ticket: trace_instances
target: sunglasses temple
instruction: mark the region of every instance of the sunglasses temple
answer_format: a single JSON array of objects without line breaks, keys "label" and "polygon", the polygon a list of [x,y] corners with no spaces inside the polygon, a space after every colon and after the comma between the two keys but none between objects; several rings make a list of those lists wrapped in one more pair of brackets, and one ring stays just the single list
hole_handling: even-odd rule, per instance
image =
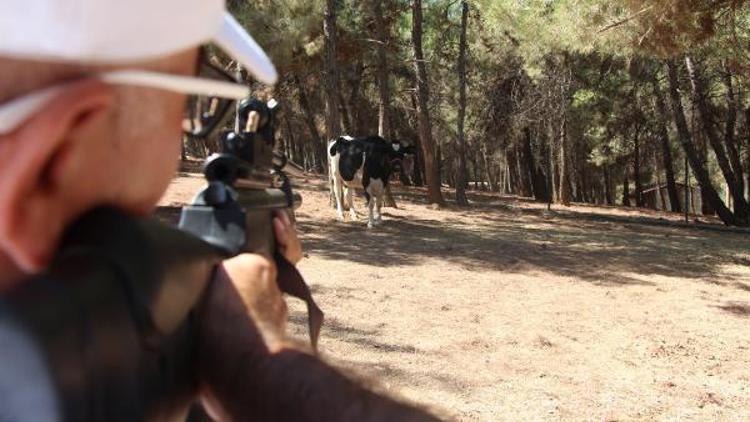
[{"label": "sunglasses temple", "polygon": [[100,79],[106,82],[115,84],[134,85],[171,91],[188,95],[200,95],[217,97],[236,100],[243,99],[250,95],[250,88],[233,82],[228,82],[205,79],[196,77],[184,76],[143,71],[126,71],[107,72],[100,75]]}]

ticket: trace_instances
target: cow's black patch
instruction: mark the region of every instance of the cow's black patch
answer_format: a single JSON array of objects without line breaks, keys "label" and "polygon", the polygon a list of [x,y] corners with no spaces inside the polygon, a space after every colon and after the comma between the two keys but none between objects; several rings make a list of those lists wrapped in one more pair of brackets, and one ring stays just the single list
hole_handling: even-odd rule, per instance
[{"label": "cow's black patch", "polygon": [[[370,226],[376,221],[380,221],[380,199],[376,198],[377,208],[376,217],[374,221],[371,200],[372,195],[378,197],[383,194],[381,188],[385,189],[393,172],[400,171],[402,161],[406,154],[413,153],[414,147],[404,147],[398,142],[390,142],[378,136],[358,137],[341,136],[329,144],[330,145],[328,153],[333,157],[337,157],[336,162],[332,161],[332,175],[335,187],[338,182],[348,187],[361,169],[362,173],[362,185],[364,189],[364,194],[370,206]],[[341,191],[336,188],[337,208],[342,219],[341,203]],[[373,183],[379,183],[383,186],[374,187]]]},{"label": "cow's black patch", "polygon": [[392,144],[379,136],[369,136],[367,137],[353,138],[339,137],[329,150],[331,156],[339,155],[339,172],[345,181],[351,182],[359,170],[363,169],[363,178],[362,183],[365,188],[369,185],[369,179],[381,179],[386,186],[393,168],[393,160],[403,158],[404,152],[394,151]]}]

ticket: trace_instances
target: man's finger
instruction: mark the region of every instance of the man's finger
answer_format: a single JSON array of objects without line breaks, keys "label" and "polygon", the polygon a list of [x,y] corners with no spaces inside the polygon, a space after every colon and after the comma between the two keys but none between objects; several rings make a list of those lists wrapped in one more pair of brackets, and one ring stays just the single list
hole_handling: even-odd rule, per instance
[{"label": "man's finger", "polygon": [[292,223],[290,218],[288,212],[284,210],[276,210],[275,213],[276,217],[277,217],[281,218],[285,225],[289,227],[293,226],[293,223]]},{"label": "man's finger", "polygon": [[273,218],[273,224],[277,242],[281,248],[285,248],[287,246],[289,235],[287,230],[287,226],[284,225],[283,221],[278,217]]}]

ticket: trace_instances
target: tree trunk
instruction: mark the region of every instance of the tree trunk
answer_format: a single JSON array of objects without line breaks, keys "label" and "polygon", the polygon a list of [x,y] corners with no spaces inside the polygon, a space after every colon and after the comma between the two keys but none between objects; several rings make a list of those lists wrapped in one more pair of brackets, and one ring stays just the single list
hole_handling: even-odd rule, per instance
[{"label": "tree trunk", "polygon": [[364,65],[362,61],[358,61],[355,67],[354,75],[351,81],[350,107],[351,113],[351,122],[352,126],[350,129],[352,133],[350,134],[357,136],[361,136],[363,131],[362,116],[360,111],[361,105],[361,94],[362,76],[364,72]]},{"label": "tree trunk", "polygon": [[735,176],[736,182],[740,191],[744,192],[744,185],[743,168],[739,152],[736,143],[736,126],[738,110],[738,104],[734,90],[731,70],[725,61],[723,64],[724,70],[722,77],[726,89],[727,107],[727,111],[724,142],[726,146],[731,166]]},{"label": "tree trunk", "polygon": [[475,154],[473,155],[472,164],[472,170],[474,177],[474,186],[476,191],[480,190],[480,184],[479,186],[480,181],[479,168],[478,164],[477,155]]},{"label": "tree trunk", "polygon": [[[386,48],[388,41],[387,31],[383,19],[382,0],[371,0],[374,18],[378,41],[377,48],[377,74],[379,98],[379,118],[378,135],[383,138],[389,139],[393,139],[393,129],[391,123],[389,73],[387,59]],[[386,186],[384,194],[384,207],[398,208],[391,192],[390,186]]]},{"label": "tree trunk", "polygon": [[[310,133],[311,145],[312,146],[311,150],[315,155],[318,162],[325,162],[322,155],[325,154],[325,142],[323,142],[316,126],[314,113],[309,103],[305,89],[298,75],[295,74],[293,78],[298,91],[300,108],[302,109],[305,117],[305,122]],[[323,170],[328,171],[323,169],[315,169],[319,171]]]},{"label": "tree trunk", "polygon": [[412,0],[412,15],[413,21],[412,36],[417,84],[416,88],[420,141],[423,154],[428,192],[428,202],[440,205],[444,204],[441,189],[441,184],[439,172],[439,164],[436,159],[435,148],[435,143],[433,139],[428,105],[429,101],[429,91],[427,71],[422,46],[422,0]]},{"label": "tree trunk", "polygon": [[589,179],[588,170],[585,161],[585,159],[582,155],[578,160],[580,168],[579,172],[580,178],[580,183],[582,192],[581,197],[583,202],[588,203],[594,203],[593,198],[588,181]]},{"label": "tree trunk", "polygon": [[682,147],[687,156],[694,175],[700,186],[704,198],[708,201],[710,205],[718,214],[720,218],[725,224],[741,226],[745,223],[737,218],[725,205],[711,183],[710,176],[701,159],[699,153],[696,149],[685,117],[680,92],[680,84],[678,74],[677,64],[672,60],[667,60],[666,64],[669,82],[669,93],[672,109],[672,113],[678,133]]},{"label": "tree trunk", "polygon": [[664,168],[671,212],[681,212],[679,193],[676,185],[675,174],[667,127],[667,123],[669,119],[665,99],[658,80],[655,73],[651,81],[653,87],[655,106],[657,114],[657,132],[660,142],[662,163]]},{"label": "tree trunk", "polygon": [[337,0],[326,0],[326,4],[324,25],[325,47],[325,61],[326,127],[326,138],[333,139],[341,134],[338,95],[340,91],[339,86],[338,66],[336,60],[337,49],[336,8]]},{"label": "tree trunk", "polygon": [[485,136],[482,140],[481,151],[483,164],[485,171],[487,180],[491,191],[498,191],[498,184],[491,167],[487,151],[487,141]]},{"label": "tree trunk", "polygon": [[525,151],[525,139],[520,144],[513,147],[514,154],[516,158],[516,164],[517,166],[516,171],[519,177],[518,178],[519,186],[521,195],[525,197],[533,197],[533,179],[531,173],[531,169],[528,156]]},{"label": "tree trunk", "polygon": [[372,10],[376,33],[377,41],[377,45],[376,49],[377,53],[377,81],[379,97],[379,118],[378,135],[385,138],[390,138],[390,132],[391,128],[390,121],[390,104],[389,75],[386,50],[388,39],[384,21],[381,0],[371,0]]},{"label": "tree trunk", "polygon": [[641,176],[640,137],[640,124],[635,125],[634,139],[633,166],[635,190],[635,199],[636,207],[640,208],[644,207],[643,196],[643,189]]},{"label": "tree trunk", "polygon": [[748,133],[746,135],[746,162],[747,176],[746,185],[748,189],[748,200],[750,200],[750,107],[745,109],[744,114],[745,112],[745,129]]},{"label": "tree trunk", "polygon": [[630,202],[629,191],[629,177],[628,166],[626,165],[625,164],[624,175],[623,189],[622,204],[623,206],[630,207],[631,206]]},{"label": "tree trunk", "polygon": [[296,153],[295,149],[296,139],[292,130],[288,115],[283,115],[284,128],[285,132],[283,139],[284,139],[284,151],[286,156],[290,161],[295,162]]},{"label": "tree trunk", "polygon": [[516,152],[514,147],[508,147],[506,150],[506,155],[507,179],[509,191],[507,192],[511,194],[522,195],[520,179],[520,176],[518,172],[518,161]]},{"label": "tree trunk", "polygon": [[[326,135],[327,139],[333,139],[341,134],[339,107],[339,97],[340,91],[339,87],[338,66],[336,61],[337,47],[336,10],[336,0],[326,0],[326,4],[324,24],[325,48],[325,74],[326,122]],[[328,173],[329,185],[329,202],[333,207],[333,177],[326,165],[325,173]],[[319,160],[320,164],[328,162],[329,155],[324,144],[323,148],[326,160]]]},{"label": "tree trunk", "polygon": [[[667,198],[665,197],[664,192],[662,188],[662,184],[660,164],[659,155],[655,148],[653,151],[653,157],[655,180],[655,185],[656,189],[655,193],[654,206],[657,210],[667,211],[671,210],[666,205]],[[659,202],[657,202],[655,198],[659,198]],[[659,207],[659,203],[662,205]]]},{"label": "tree trunk", "polygon": [[555,124],[550,120],[545,126],[548,140],[548,170],[549,172],[548,183],[550,187],[550,196],[551,194],[550,202],[560,202],[559,175],[559,160],[556,153],[558,147],[556,143],[557,135],[555,128]]},{"label": "tree trunk", "polygon": [[546,201],[546,195],[545,182],[536,162],[532,147],[532,137],[530,127],[525,127],[523,131],[522,152],[524,166],[522,174],[524,178],[528,179],[530,193],[536,201],[542,202]]},{"label": "tree trunk", "polygon": [[705,86],[701,70],[688,55],[685,59],[699,114],[702,123],[703,131],[707,138],[714,152],[723,176],[729,188],[729,190],[734,201],[735,215],[738,220],[747,224],[750,213],[748,204],[744,197],[744,189],[737,182],[737,178],[732,169],[728,159],[724,146],[717,133],[712,121],[713,117],[707,97],[707,89]]},{"label": "tree trunk", "polygon": [[614,205],[612,186],[611,170],[609,164],[605,164],[603,169],[604,177],[604,192],[606,204],[610,206]]},{"label": "tree trunk", "polygon": [[560,202],[565,206],[569,206],[571,201],[570,165],[570,160],[569,143],[567,139],[567,120],[565,116],[563,116],[560,131],[560,162],[559,166],[560,170],[560,186],[559,190],[560,194]]},{"label": "tree trunk", "polygon": [[467,22],[469,7],[467,2],[464,0],[461,3],[462,11],[460,41],[459,44],[458,71],[459,97],[459,103],[457,123],[458,129],[457,143],[458,163],[458,171],[456,189],[456,201],[458,205],[468,205],[468,200],[466,196],[465,187],[467,181],[466,152],[464,133],[464,125],[466,106],[466,58],[467,42],[466,38],[467,26]]},{"label": "tree trunk", "polygon": [[343,129],[342,133],[348,134],[352,133],[352,122],[349,111],[346,104],[342,91],[340,90],[338,93],[339,110],[341,118],[341,122]]}]

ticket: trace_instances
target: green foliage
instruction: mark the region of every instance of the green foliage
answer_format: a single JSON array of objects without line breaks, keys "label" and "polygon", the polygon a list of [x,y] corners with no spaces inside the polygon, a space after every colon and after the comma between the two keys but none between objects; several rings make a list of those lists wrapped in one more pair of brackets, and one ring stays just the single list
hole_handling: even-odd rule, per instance
[{"label": "green foliage", "polygon": [[[675,163],[681,163],[683,158],[672,122],[659,122],[654,109],[652,79],[656,78],[665,90],[662,58],[689,53],[703,64],[718,126],[723,130],[726,113],[724,72],[731,71],[740,109],[737,125],[740,153],[750,151],[746,134],[750,132],[750,111],[745,118],[744,111],[750,100],[750,6],[743,0],[471,0],[468,36],[466,135],[472,170],[487,158],[484,171],[497,175],[507,171],[507,158],[518,153],[523,133],[529,128],[536,165],[545,171],[559,172],[562,126],[570,143],[570,167],[574,173],[600,184],[605,166],[615,184],[628,172],[631,182],[636,135],[642,162],[640,178],[645,185],[658,179],[661,171],[654,161],[660,149],[657,132],[666,123]],[[323,0],[231,0],[228,6],[269,52],[283,77],[275,92],[286,104],[289,131],[303,144],[310,136],[310,118],[322,133],[323,109]],[[423,44],[428,71],[433,135],[442,151],[444,176],[450,184],[456,133],[458,94],[458,58],[461,2],[456,0],[423,0]],[[338,0],[338,62],[344,108],[363,135],[377,131],[376,45],[370,0]],[[383,0],[383,12],[388,34],[385,48],[389,66],[393,119],[397,137],[409,143],[417,138],[414,99],[415,78],[411,40],[411,0]],[[691,128],[700,141],[700,127],[690,106],[689,84],[682,71],[683,99]],[[722,180],[709,147],[701,147],[717,187]],[[299,144],[306,158],[321,145]],[[303,108],[301,94],[305,94],[310,109]]]}]

